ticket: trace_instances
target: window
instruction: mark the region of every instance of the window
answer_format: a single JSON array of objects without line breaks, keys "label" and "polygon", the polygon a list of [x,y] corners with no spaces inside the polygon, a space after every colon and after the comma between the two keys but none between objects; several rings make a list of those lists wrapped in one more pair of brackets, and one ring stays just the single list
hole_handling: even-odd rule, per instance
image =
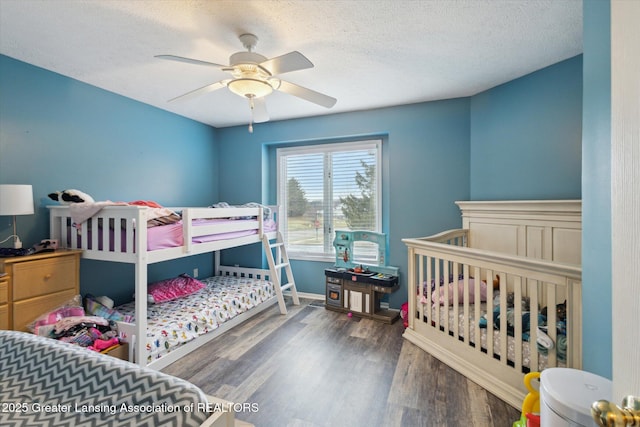
[{"label": "window", "polygon": [[[278,204],[283,207],[284,218],[280,219],[281,230],[284,234],[289,256],[293,258],[315,260],[335,260],[333,242],[336,230],[356,230],[381,231],[381,175],[380,171],[381,141],[375,140],[283,148],[277,149],[278,180]],[[353,253],[353,260],[371,263],[377,261],[377,245],[366,242],[357,242]]]}]

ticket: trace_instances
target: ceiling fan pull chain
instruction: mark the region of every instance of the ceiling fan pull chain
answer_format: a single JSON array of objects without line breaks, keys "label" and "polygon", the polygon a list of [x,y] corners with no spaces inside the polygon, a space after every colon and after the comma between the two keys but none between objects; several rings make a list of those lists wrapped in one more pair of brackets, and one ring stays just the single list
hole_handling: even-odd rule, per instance
[{"label": "ceiling fan pull chain", "polygon": [[249,133],[253,133],[254,110],[254,106],[253,97],[248,97],[249,101],[250,110],[251,114],[249,125],[248,124],[248,129]]}]

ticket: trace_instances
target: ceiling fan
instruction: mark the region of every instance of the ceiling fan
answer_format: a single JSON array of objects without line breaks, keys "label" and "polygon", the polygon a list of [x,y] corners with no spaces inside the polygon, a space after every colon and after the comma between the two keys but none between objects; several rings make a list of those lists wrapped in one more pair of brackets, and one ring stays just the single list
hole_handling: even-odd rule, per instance
[{"label": "ceiling fan", "polygon": [[277,76],[285,73],[314,67],[312,63],[297,50],[274,58],[269,59],[253,51],[259,38],[252,34],[243,34],[238,37],[247,51],[233,53],[229,59],[229,65],[222,65],[205,61],[172,55],[156,55],[157,58],[219,68],[231,74],[232,78],[219,81],[196,89],[169,100],[169,102],[191,98],[226,87],[232,92],[248,100],[252,116],[248,131],[253,132],[253,122],[260,123],[269,120],[264,98],[275,90],[287,93],[324,107],[331,108],[337,102],[335,98],[326,95],[281,79]]}]

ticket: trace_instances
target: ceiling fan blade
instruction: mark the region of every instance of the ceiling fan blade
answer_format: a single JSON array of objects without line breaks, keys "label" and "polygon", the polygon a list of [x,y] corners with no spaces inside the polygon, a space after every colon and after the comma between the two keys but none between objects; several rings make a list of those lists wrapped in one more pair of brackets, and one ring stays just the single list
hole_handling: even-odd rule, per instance
[{"label": "ceiling fan blade", "polygon": [[170,60],[174,61],[187,63],[199,65],[212,66],[220,68],[226,66],[218,64],[205,61],[178,56],[172,55],[155,55],[155,58]]},{"label": "ceiling fan blade", "polygon": [[253,101],[253,122],[257,123],[261,123],[269,121],[269,115],[266,106],[266,102],[264,97],[259,98],[255,98],[251,101]]},{"label": "ceiling fan blade", "polygon": [[219,81],[196,89],[171,99],[167,102],[173,102],[178,100],[182,100],[189,99],[195,97],[217,90],[226,86],[225,80]]},{"label": "ceiling fan blade", "polygon": [[323,94],[297,85],[283,80],[282,79],[278,90],[282,91],[327,108],[333,107],[337,101],[335,98]]},{"label": "ceiling fan blade", "polygon": [[277,75],[293,71],[311,68],[315,65],[298,51],[294,51],[265,61],[259,65],[271,73],[271,75]]}]

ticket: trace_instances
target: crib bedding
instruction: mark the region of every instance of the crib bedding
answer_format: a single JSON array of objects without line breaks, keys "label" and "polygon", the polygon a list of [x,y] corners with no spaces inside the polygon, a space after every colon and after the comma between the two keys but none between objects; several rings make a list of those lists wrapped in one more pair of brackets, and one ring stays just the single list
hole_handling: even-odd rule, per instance
[{"label": "crib bedding", "polygon": [[[463,340],[465,333],[465,323],[469,327],[469,342],[476,344],[475,331],[479,321],[475,319],[475,304],[469,304],[469,316],[466,318],[462,305],[459,306],[457,323],[459,339]],[[537,371],[547,368],[547,356],[542,352],[538,351],[538,366],[535,370],[531,368],[531,352],[530,341],[522,340],[522,362],[523,366],[530,370]],[[493,342],[493,354],[500,357],[501,343],[501,336],[499,330],[490,330],[480,327],[480,338],[481,348],[486,351],[488,347],[487,336],[489,332],[493,332],[492,336]],[[440,306],[439,315],[441,328],[446,324],[450,331],[454,331],[455,317],[455,313],[452,306]],[[511,361],[515,360],[516,348],[517,343],[514,337],[507,335],[507,359]],[[487,311],[486,307],[486,303],[481,303],[480,308],[481,317],[486,316]],[[436,305],[431,305],[431,320],[437,317]],[[558,367],[565,367],[565,362],[559,358],[557,362]]]},{"label": "crib bedding", "polygon": [[[203,411],[207,403],[207,396],[198,388],[187,381],[66,343],[17,331],[0,331],[0,405],[0,425],[59,426],[156,426],[165,425],[198,426],[206,420],[209,414]],[[194,410],[183,410],[192,405]]]},{"label": "crib bedding", "polygon": [[[188,296],[158,304],[148,304],[146,347],[148,352],[147,359],[148,363],[160,358],[184,344],[210,331],[217,329],[221,324],[242,313],[275,296],[275,290],[271,281],[243,277],[223,276],[215,276],[201,280],[206,286],[202,289]],[[121,313],[135,317],[135,301],[116,307]]]}]

